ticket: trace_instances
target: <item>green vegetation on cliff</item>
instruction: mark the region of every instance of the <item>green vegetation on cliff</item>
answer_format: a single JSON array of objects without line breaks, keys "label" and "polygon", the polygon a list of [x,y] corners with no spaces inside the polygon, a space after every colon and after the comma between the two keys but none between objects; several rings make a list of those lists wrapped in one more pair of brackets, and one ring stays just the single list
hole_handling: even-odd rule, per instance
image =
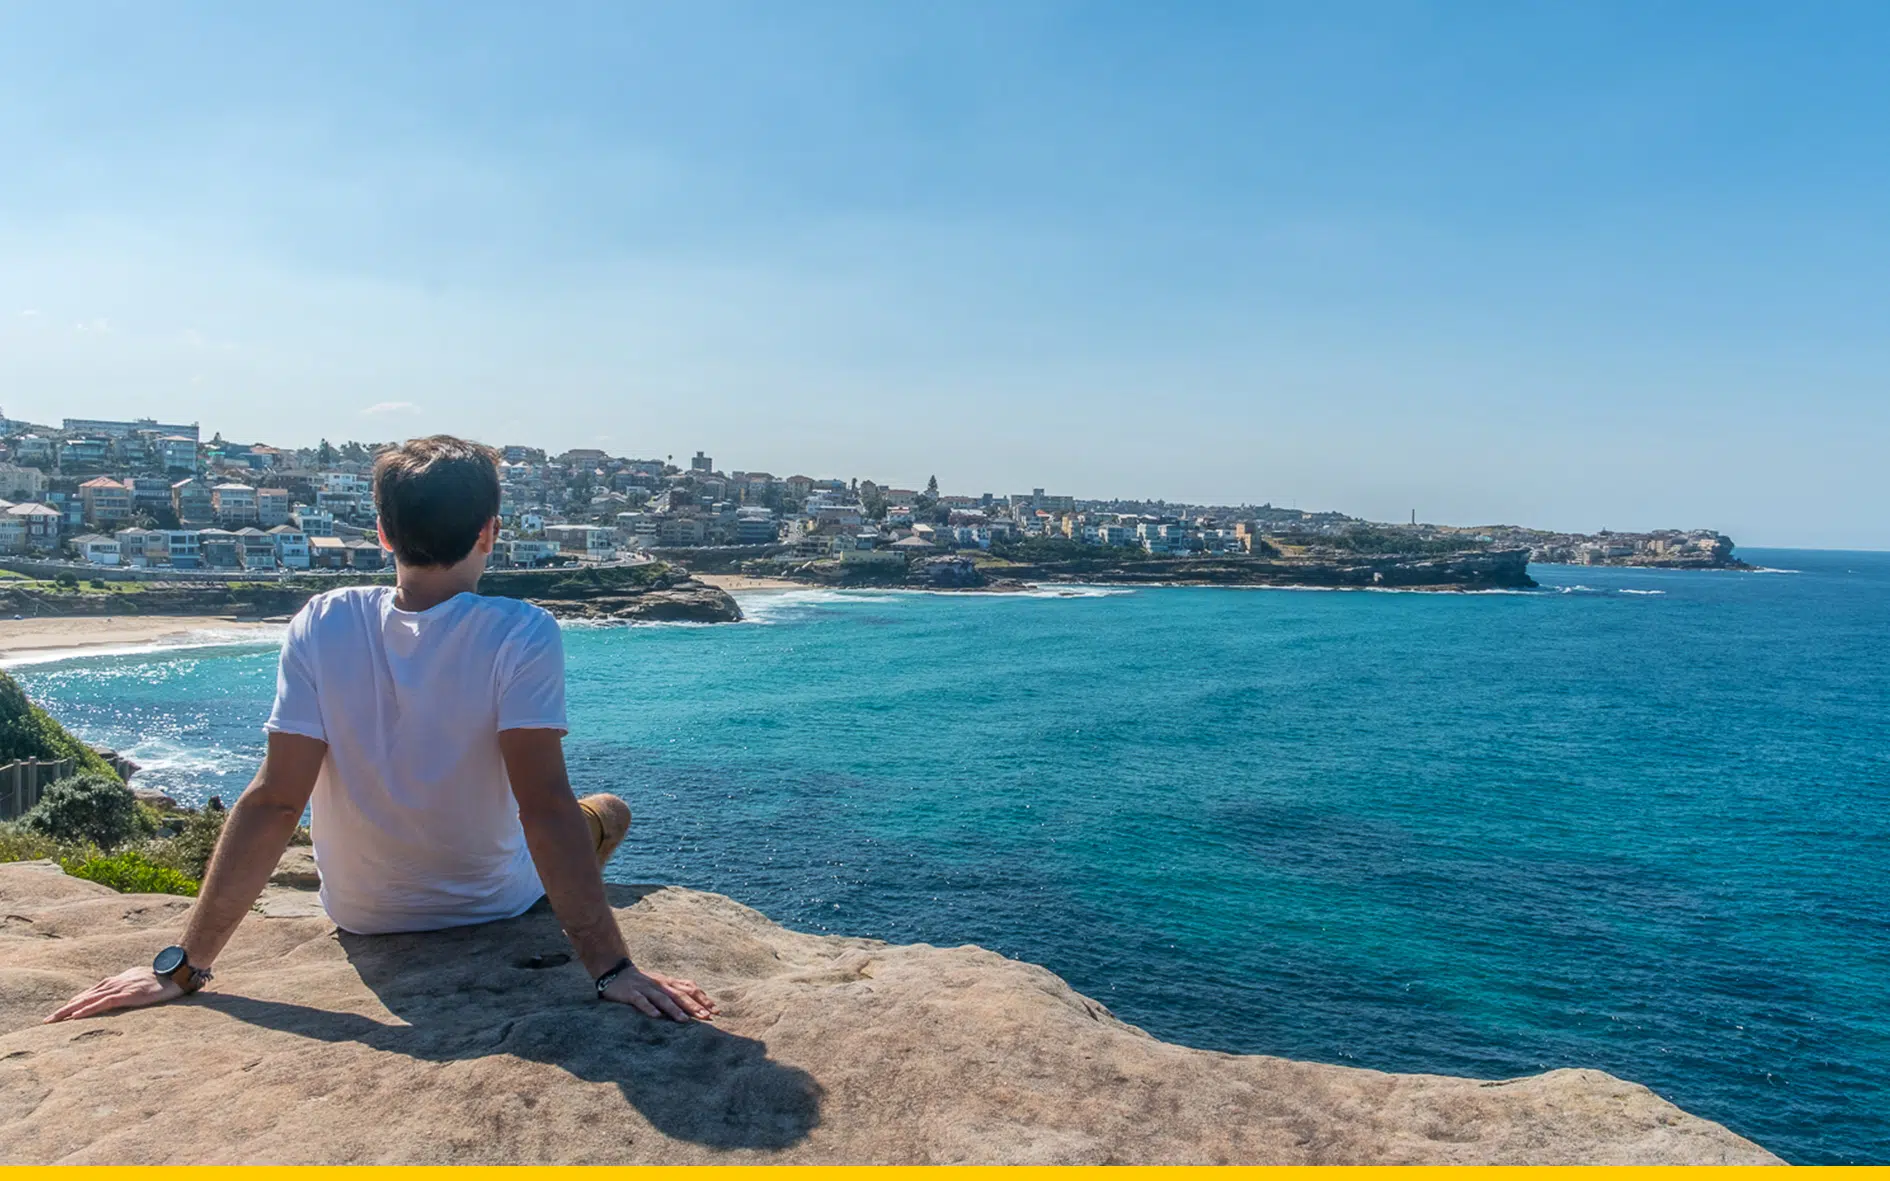
[{"label": "green vegetation on cliff", "polygon": [[77,770],[119,780],[118,774],[99,754],[67,732],[63,726],[27,698],[18,683],[4,672],[0,672],[0,765],[33,758],[45,761],[73,759]]},{"label": "green vegetation on cliff", "polygon": [[18,683],[0,671],[0,764],[27,759],[74,760],[78,771],[45,787],[36,806],[15,821],[0,823],[0,862],[47,859],[58,862],[67,873],[130,892],[195,895],[227,815],[220,811],[164,811],[138,800],[110,764],[27,698]]}]

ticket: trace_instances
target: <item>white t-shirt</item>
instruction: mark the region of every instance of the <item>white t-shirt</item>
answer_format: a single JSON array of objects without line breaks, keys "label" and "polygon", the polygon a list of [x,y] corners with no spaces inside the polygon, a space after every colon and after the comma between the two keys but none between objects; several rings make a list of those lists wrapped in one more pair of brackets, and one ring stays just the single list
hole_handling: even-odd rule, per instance
[{"label": "white t-shirt", "polygon": [[312,834],[324,908],[343,930],[365,934],[437,929],[513,917],[528,909],[544,892],[528,852],[498,743],[499,731],[520,728],[566,729],[562,642],[556,622],[546,610],[519,600],[463,593],[420,613],[396,609],[392,586],[337,589],[313,598],[293,619],[281,655],[275,704],[265,729],[323,739],[329,746],[312,798]]}]

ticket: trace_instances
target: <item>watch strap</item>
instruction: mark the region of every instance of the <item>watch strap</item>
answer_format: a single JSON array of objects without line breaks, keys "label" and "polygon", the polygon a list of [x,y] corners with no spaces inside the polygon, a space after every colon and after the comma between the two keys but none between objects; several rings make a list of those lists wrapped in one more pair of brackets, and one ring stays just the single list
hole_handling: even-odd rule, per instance
[{"label": "watch strap", "polygon": [[624,957],[604,973],[598,976],[595,981],[595,990],[597,998],[602,1000],[607,989],[618,977],[633,967],[632,962],[628,957]]},{"label": "watch strap", "polygon": [[181,956],[178,966],[166,974],[171,981],[177,984],[184,994],[188,995],[201,989],[213,976],[212,971],[192,965],[181,947],[176,947]]}]

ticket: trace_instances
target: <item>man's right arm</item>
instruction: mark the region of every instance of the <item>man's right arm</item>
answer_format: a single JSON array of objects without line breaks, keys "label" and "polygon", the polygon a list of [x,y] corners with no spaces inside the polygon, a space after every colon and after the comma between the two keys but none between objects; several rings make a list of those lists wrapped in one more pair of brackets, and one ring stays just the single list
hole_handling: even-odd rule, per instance
[{"label": "man's right arm", "polygon": [[[269,734],[265,759],[249,789],[238,799],[222,829],[201,890],[191,912],[182,943],[191,966],[208,970],[263,890],[278,863],[311,796],[328,748],[325,742],[298,734],[276,732]],[[49,1022],[89,1016],[115,1009],[140,1007],[177,998],[183,991],[173,980],[157,977],[149,966],[135,965],[79,994],[47,1018]]]},{"label": "man's right arm", "polygon": [[[591,832],[570,786],[562,752],[561,731],[547,728],[520,728],[500,731],[499,742],[527,844],[547,896],[587,972],[597,979],[628,959],[627,950],[606,897]],[[631,968],[618,975],[605,993],[605,999],[629,1004],[651,1017],[666,1016],[678,1021],[713,1018],[714,1004],[693,982]]]}]

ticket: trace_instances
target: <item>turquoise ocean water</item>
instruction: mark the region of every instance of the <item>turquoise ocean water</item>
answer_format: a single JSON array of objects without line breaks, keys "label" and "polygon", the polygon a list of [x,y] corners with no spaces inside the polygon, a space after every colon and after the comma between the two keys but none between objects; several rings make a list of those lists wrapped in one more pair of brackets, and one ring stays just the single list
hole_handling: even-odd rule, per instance
[{"label": "turquoise ocean water", "polygon": [[[993,948],[1046,965],[1155,1035],[1197,1046],[1409,1071],[1504,1077],[1571,1065],[1615,1071],[1798,1162],[1890,1162],[1890,555],[1765,551],[1742,555],[1788,573],[1695,573],[1538,567],[1539,593],[1450,595],[1173,588],[1014,597],[802,592],[748,597],[749,625],[567,629],[574,779],[582,790],[619,790],[639,819],[610,876],[720,890],[802,929]],[[81,733],[148,762],[142,782],[190,799],[238,793],[254,768],[273,682],[273,650],[255,644],[17,666],[28,691]]]}]

